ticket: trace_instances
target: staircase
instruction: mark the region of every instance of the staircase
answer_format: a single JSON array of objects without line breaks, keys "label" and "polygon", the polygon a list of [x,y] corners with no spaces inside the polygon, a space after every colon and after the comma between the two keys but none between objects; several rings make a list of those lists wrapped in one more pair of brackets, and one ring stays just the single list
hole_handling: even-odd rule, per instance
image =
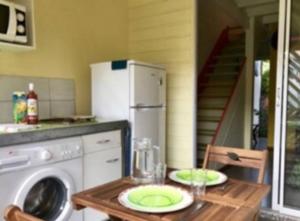
[{"label": "staircase", "polygon": [[214,144],[219,129],[226,112],[228,106],[238,80],[245,61],[245,36],[243,31],[239,28],[232,28],[234,29],[226,28],[221,34],[215,46],[205,64],[198,78],[198,99],[197,122],[197,151],[198,165],[201,164],[207,144]]}]

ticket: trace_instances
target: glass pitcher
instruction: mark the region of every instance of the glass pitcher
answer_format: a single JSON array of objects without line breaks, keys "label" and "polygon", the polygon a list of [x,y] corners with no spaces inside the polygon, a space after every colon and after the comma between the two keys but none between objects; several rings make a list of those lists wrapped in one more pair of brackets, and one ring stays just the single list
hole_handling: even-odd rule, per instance
[{"label": "glass pitcher", "polygon": [[133,165],[132,172],[132,176],[135,183],[142,184],[152,183],[153,181],[154,171],[154,167],[159,161],[159,147],[157,146],[153,146],[150,138],[137,138],[133,140],[134,144],[133,160],[132,167]]}]

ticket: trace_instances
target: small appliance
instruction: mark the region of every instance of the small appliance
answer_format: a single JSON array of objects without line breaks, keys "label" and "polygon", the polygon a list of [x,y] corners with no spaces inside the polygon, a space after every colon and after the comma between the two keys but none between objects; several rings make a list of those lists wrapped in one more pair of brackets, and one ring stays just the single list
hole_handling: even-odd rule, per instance
[{"label": "small appliance", "polygon": [[27,43],[28,39],[27,37],[26,24],[26,7],[22,5],[6,1],[7,0],[0,0],[0,40],[3,41],[13,42],[20,43]]}]

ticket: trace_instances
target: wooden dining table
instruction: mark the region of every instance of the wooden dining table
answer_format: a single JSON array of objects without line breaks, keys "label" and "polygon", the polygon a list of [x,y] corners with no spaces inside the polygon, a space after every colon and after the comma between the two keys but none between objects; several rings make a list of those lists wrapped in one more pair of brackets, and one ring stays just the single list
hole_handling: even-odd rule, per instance
[{"label": "wooden dining table", "polygon": [[[204,221],[217,221],[221,220],[234,221],[253,221],[260,207],[260,203],[270,190],[270,185],[258,184],[229,178],[226,183],[212,187],[207,187],[205,196],[200,199],[204,202],[203,206],[199,208],[198,204],[194,202],[192,205],[184,209],[174,212],[165,213],[159,214],[140,212],[129,209],[121,205],[118,200],[119,194],[128,189],[137,186],[129,176],[121,179],[102,185],[83,191],[72,196],[73,207],[77,210],[80,210],[86,208],[91,208],[108,214],[112,220],[141,221],[195,221],[199,220]],[[166,180],[166,184],[182,188],[190,191],[190,186],[179,184],[167,178]]]}]

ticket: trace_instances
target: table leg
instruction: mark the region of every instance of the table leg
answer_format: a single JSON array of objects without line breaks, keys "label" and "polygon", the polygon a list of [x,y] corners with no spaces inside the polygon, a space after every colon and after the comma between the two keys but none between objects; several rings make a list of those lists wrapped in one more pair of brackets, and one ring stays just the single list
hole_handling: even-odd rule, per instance
[{"label": "table leg", "polygon": [[115,217],[110,215],[109,218],[110,218],[109,221],[121,221],[123,220],[117,217]]}]

